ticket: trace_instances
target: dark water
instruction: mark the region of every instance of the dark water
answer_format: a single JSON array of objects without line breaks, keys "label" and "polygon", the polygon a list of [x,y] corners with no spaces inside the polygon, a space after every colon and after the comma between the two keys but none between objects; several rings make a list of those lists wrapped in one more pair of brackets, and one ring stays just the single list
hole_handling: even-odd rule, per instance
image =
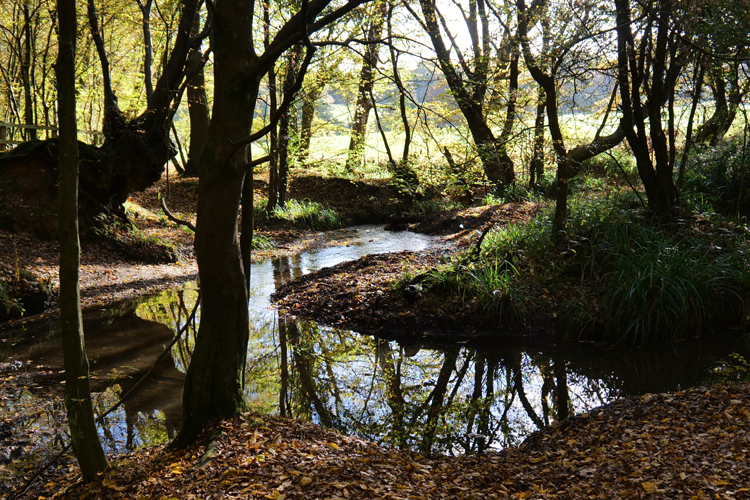
[{"label": "dark water", "polygon": [[[253,265],[250,305],[252,329],[248,353],[246,398],[252,409],[310,420],[390,446],[442,453],[464,453],[519,444],[528,434],[561,418],[584,412],[625,395],[679,390],[705,383],[732,352],[744,352],[744,345],[732,339],[623,349],[586,344],[562,344],[527,350],[499,345],[479,349],[458,345],[425,345],[418,348],[278,316],[268,297],[278,285],[294,277],[371,253],[426,248],[441,241],[410,233],[388,233],[376,226],[337,232],[329,248]],[[196,332],[195,323],[186,324],[197,298],[197,288],[192,285],[103,310],[85,312],[86,343],[92,370],[92,386],[98,411],[105,411],[143,377],[143,381],[120,409],[109,416],[100,433],[107,450],[117,452],[162,442],[173,436],[181,421],[182,384]],[[60,403],[50,403],[49,395],[62,396],[62,354],[60,342],[50,324],[40,323],[24,328],[41,330],[48,339],[18,353],[2,374],[29,374],[33,382],[0,408],[6,416],[37,406],[46,408],[41,416],[24,420],[30,430],[26,452],[63,436],[63,411]],[[181,328],[186,332],[156,366],[155,361]]]}]

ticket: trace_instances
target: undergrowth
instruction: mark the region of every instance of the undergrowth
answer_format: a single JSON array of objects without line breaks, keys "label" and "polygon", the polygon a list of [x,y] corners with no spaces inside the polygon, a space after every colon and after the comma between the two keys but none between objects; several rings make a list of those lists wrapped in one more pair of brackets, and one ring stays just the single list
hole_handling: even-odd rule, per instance
[{"label": "undergrowth", "polygon": [[669,341],[708,334],[722,329],[744,327],[750,287],[748,232],[745,228],[719,216],[676,212],[661,220],[641,208],[636,196],[628,191],[571,198],[566,229],[563,234],[554,234],[551,229],[552,207],[526,223],[514,223],[494,229],[484,238],[479,259],[474,247],[459,260],[431,274],[429,281],[430,289],[460,301],[499,325],[506,326],[529,322],[527,310],[547,310],[569,339],[603,340],[618,343],[641,344],[653,341]]},{"label": "undergrowth", "polygon": [[303,200],[292,199],[287,201],[283,207],[275,207],[269,215],[265,209],[266,202],[263,198],[259,198],[254,205],[255,217],[259,220],[267,219],[269,220],[286,221],[293,224],[303,225],[314,230],[326,230],[335,229],[341,227],[341,222],[339,217],[335,210],[325,207],[321,204],[307,199]]},{"label": "undergrowth", "polygon": [[95,238],[108,242],[119,252],[125,256],[141,262],[156,263],[174,263],[179,261],[180,255],[176,244],[169,240],[160,236],[147,234],[139,228],[135,224],[104,215],[96,217],[95,223],[89,234]]},{"label": "undergrowth", "polygon": [[270,238],[264,235],[258,234],[254,234],[252,240],[252,249],[260,251],[266,250],[270,250],[274,249],[276,245],[274,243]]}]

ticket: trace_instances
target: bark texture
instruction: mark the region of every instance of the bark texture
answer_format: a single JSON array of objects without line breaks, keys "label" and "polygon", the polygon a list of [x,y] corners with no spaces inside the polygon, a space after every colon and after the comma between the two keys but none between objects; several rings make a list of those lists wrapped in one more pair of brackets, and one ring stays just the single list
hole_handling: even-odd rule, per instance
[{"label": "bark texture", "polygon": [[95,423],[89,385],[89,366],[85,351],[80,300],[79,276],[80,254],[77,213],[78,161],[75,86],[75,42],[77,29],[75,0],[58,0],[58,10],[60,29],[59,39],[60,47],[56,69],[58,85],[60,132],[60,176],[58,222],[60,237],[60,303],[64,358],[66,374],[65,400],[74,452],[80,465],[84,481],[88,482],[96,478],[98,473],[106,469],[108,464],[100,442]]}]

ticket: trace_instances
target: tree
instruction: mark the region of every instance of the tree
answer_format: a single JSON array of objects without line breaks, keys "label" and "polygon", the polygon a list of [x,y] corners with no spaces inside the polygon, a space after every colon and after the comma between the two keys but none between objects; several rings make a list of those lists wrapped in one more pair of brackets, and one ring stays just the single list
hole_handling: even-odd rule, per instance
[{"label": "tree", "polygon": [[[277,206],[284,207],[286,200],[286,195],[290,165],[290,151],[296,143],[292,137],[295,127],[293,114],[288,108],[279,112],[278,126],[277,130],[272,131],[272,146],[268,190],[268,201],[266,211],[270,214]],[[294,86],[298,78],[300,60],[304,47],[301,43],[287,53],[283,82],[281,86],[284,95],[294,96]],[[276,95],[271,95],[272,111],[276,111]],[[275,86],[270,86],[269,91],[276,94]],[[273,78],[274,83],[277,78]]]},{"label": "tree", "polygon": [[[185,166],[183,176],[188,177],[197,177],[199,172],[199,158],[208,132],[209,120],[209,108],[205,82],[204,66],[206,61],[206,56],[194,47],[188,57],[190,62],[188,73],[193,75],[188,82],[187,91],[187,101],[190,120],[190,142],[187,162]],[[200,17],[196,15],[190,36],[198,36],[200,29]]]},{"label": "tree", "polygon": [[[503,36],[499,45],[494,39],[490,27],[490,6],[486,0],[468,0],[468,9],[456,2],[464,19],[471,44],[470,55],[465,55],[456,42],[455,34],[451,33],[443,16],[434,0],[420,0],[422,17],[412,10],[412,14],[429,36],[436,53],[437,59],[452,94],[465,119],[474,141],[487,178],[494,184],[506,186],[515,182],[514,164],[507,152],[516,112],[515,108],[518,88],[518,64],[519,56],[514,35],[510,30],[510,26],[502,13],[493,11],[498,19],[503,22]],[[506,72],[508,81],[508,93],[506,113],[501,135],[497,138],[489,123],[485,103],[492,75],[491,66],[493,47],[498,55],[496,62]],[[444,31],[450,42],[446,43],[443,33]],[[456,52],[456,57],[452,57],[452,52]],[[461,67],[456,67],[456,59]]]},{"label": "tree", "polygon": [[[91,36],[101,67],[103,111],[102,128],[104,139],[102,146],[80,146],[80,204],[82,215],[89,217],[101,212],[119,209],[130,193],[147,188],[161,177],[166,163],[175,152],[169,137],[172,120],[184,92],[189,74],[189,57],[192,48],[197,50],[207,35],[205,30],[196,37],[190,36],[190,29],[202,0],[186,0],[181,3],[181,12],[176,35],[169,51],[165,53],[161,74],[146,100],[146,109],[134,118],[120,109],[111,72],[104,31],[94,0],[87,0],[87,10]],[[55,175],[57,167],[56,138],[40,143],[33,142],[17,147],[17,156],[3,161],[21,161],[28,157],[28,167],[41,169],[39,179],[51,179],[46,187],[52,194],[56,193]],[[151,74],[146,70],[145,80],[146,88],[150,86]],[[35,157],[44,160],[34,162]],[[44,174],[51,171],[53,175]]]},{"label": "tree", "polygon": [[369,28],[365,37],[366,45],[362,60],[354,118],[352,122],[346,169],[354,173],[356,166],[362,163],[369,114],[375,104],[372,99],[372,93],[374,82],[374,77],[373,73],[377,66],[379,59],[380,40],[389,3],[385,0],[376,0],[372,7],[372,11],[369,16],[370,20]]},{"label": "tree", "polygon": [[59,53],[56,68],[58,91],[60,131],[60,176],[58,222],[60,237],[60,306],[66,376],[65,399],[73,448],[82,470],[84,481],[90,481],[108,466],[98,435],[94,419],[89,382],[89,367],[85,351],[80,303],[79,273],[80,257],[77,210],[78,204],[78,153],[75,84],[75,52],[77,25],[75,0],[58,0],[59,32]]},{"label": "tree", "polygon": [[[537,23],[542,24],[543,38],[547,37],[550,24],[550,4],[548,0],[535,1],[531,8],[527,8],[525,0],[516,0],[518,20],[518,32],[526,65],[531,75],[540,87],[544,96],[549,129],[557,162],[557,180],[556,207],[553,219],[553,228],[558,231],[564,229],[567,212],[568,180],[570,176],[571,162],[580,162],[593,157],[613,147],[622,141],[624,135],[621,127],[607,137],[600,137],[601,127],[591,143],[568,150],[565,145],[565,140],[559,121],[558,98],[558,87],[561,83],[558,73],[567,57],[569,57],[574,46],[586,39],[593,38],[590,34],[597,23],[597,18],[590,19],[597,6],[592,3],[583,3],[576,17],[581,23],[577,26],[571,26],[562,16],[558,16],[558,21],[562,19],[562,25],[558,28],[560,33],[567,32],[566,41],[549,48],[550,52],[539,56],[533,53],[528,31]],[[605,124],[609,113],[605,113]],[[543,57],[549,60],[543,61]]]},{"label": "tree", "polygon": [[686,35],[691,46],[700,53],[696,63],[705,73],[705,82],[712,92],[714,106],[712,114],[697,130],[695,142],[716,145],[729,130],[745,98],[750,90],[750,81],[747,77],[747,65],[750,58],[750,41],[746,35],[750,30],[750,17],[747,13],[747,3],[741,0],[712,1],[692,6],[689,15],[680,23],[687,25]]},{"label": "tree", "polygon": [[[366,1],[352,0],[335,8],[329,8],[330,0],[303,1],[298,10],[279,27],[263,52],[259,54],[254,46],[254,36],[257,4],[251,0],[220,0],[215,3],[212,41],[215,57],[214,101],[208,136],[201,155],[196,250],[202,293],[202,307],[199,331],[193,356],[186,378],[183,406],[183,427],[173,443],[175,447],[187,446],[209,421],[236,416],[244,407],[243,386],[249,328],[247,307],[249,264],[243,261],[238,239],[237,217],[248,171],[256,163],[268,158],[247,161],[246,146],[266,134],[277,122],[278,116],[272,117],[270,124],[253,134],[252,123],[261,80],[285,52],[299,43],[304,43],[306,49],[295,90],[299,87],[315,50],[309,36]],[[289,104],[286,98],[280,110]]]},{"label": "tree", "polygon": [[[629,0],[615,0],[617,29],[618,69],[622,115],[621,123],[629,145],[635,157],[638,171],[647,195],[649,207],[657,211],[676,205],[677,193],[673,177],[676,150],[675,141],[674,97],[677,80],[685,64],[685,60],[681,44],[671,26],[675,3],[671,0],[659,0],[642,8],[642,15],[637,16],[640,22],[632,20],[632,9]],[[665,132],[663,121],[666,104],[669,124]],[[639,31],[635,37],[633,30],[634,26]]]},{"label": "tree", "polygon": [[372,100],[377,122],[388,157],[389,168],[395,180],[403,186],[405,192],[411,192],[419,186],[418,176],[409,163],[410,149],[414,132],[407,113],[407,99],[413,102],[414,100],[407,89],[402,79],[398,61],[401,52],[395,47],[395,40],[393,28],[394,5],[388,7],[387,17],[387,28],[388,44],[391,66],[391,77],[398,92],[398,106],[404,137],[404,144],[400,160],[395,159],[392,152],[383,126],[381,122],[374,96],[371,89]]}]

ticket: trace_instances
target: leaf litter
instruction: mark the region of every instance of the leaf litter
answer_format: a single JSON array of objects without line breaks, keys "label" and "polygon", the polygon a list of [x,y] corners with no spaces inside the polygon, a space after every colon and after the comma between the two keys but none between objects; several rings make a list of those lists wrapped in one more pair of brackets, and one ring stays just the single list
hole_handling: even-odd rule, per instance
[{"label": "leaf litter", "polygon": [[531,435],[521,446],[479,456],[423,456],[413,452],[382,448],[370,442],[296,420],[248,413],[207,430],[202,437],[202,444],[181,452],[162,447],[144,449],[116,460],[106,472],[89,485],[78,484],[78,471],[72,467],[69,473],[53,482],[40,483],[20,498],[113,499],[314,499],[318,498],[365,499],[385,498],[406,499],[521,498],[600,499],[641,498],[664,499],[731,499],[750,498],[750,383],[705,386],[671,394],[655,394],[626,398],[562,422]]},{"label": "leaf litter", "polygon": [[[412,452],[382,448],[372,443],[295,420],[249,413],[205,431],[203,443],[185,451],[173,451],[163,446],[143,449],[127,456],[113,457],[110,469],[89,485],[78,484],[79,470],[70,457],[38,478],[20,498],[160,499],[288,498],[592,498],[729,499],[750,498],[750,434],[750,384],[722,384],[675,393],[626,398],[532,434],[521,446],[479,456],[422,456]],[[185,264],[149,266],[126,261],[100,247],[84,248],[82,274],[84,304],[91,305],[137,295],[152,289],[171,286],[195,273],[192,257]],[[407,264],[423,269],[433,265],[432,256],[404,254],[389,262],[367,257],[326,281],[325,273],[296,284],[308,292],[343,293],[341,319],[366,303],[377,306],[377,292],[390,293],[384,286]],[[56,278],[57,245],[20,234],[0,232],[0,261],[8,271],[19,265],[35,270],[42,277]],[[187,180],[172,186],[170,206],[178,216],[194,211],[194,189]],[[307,245],[320,244],[315,235],[293,243],[305,231],[270,231],[281,252],[293,252]],[[446,231],[467,245],[477,222],[486,222],[482,214],[469,214],[457,229],[438,220],[435,231]],[[136,202],[155,213],[159,186],[137,198]],[[146,217],[151,231],[171,231],[154,217]],[[361,281],[361,271],[383,270]],[[318,314],[311,301],[300,306]],[[27,479],[35,471],[26,469]]]}]

